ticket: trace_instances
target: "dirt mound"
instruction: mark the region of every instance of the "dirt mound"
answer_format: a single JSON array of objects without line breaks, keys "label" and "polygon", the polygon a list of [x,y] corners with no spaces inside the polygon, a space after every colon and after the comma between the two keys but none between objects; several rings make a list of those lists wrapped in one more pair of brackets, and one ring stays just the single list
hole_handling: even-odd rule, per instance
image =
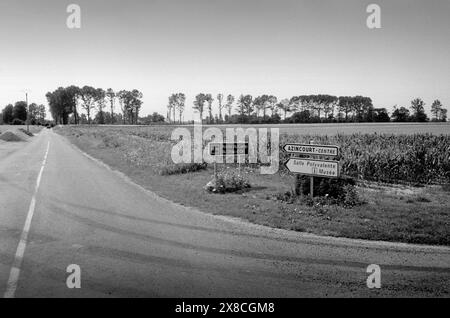
[{"label": "dirt mound", "polygon": [[9,142],[17,142],[24,141],[26,140],[17,134],[11,131],[6,131],[0,135],[0,140],[3,140]]}]

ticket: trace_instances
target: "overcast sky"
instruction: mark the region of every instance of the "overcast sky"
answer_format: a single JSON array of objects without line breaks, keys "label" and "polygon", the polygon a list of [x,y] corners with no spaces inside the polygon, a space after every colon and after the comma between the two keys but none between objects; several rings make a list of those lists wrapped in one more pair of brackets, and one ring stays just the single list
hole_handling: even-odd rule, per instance
[{"label": "overcast sky", "polygon": [[[120,1],[116,0],[63,1],[59,0],[0,0],[0,107],[24,98],[23,90],[30,90],[30,101],[47,105],[45,94],[59,86],[86,85],[120,90],[137,88],[143,92],[144,100],[141,115],[156,111],[165,115],[168,96],[176,92],[183,92],[187,95],[186,120],[193,118],[192,101],[196,93],[251,94],[274,94],[280,99],[303,94],[363,95],[371,97],[375,106],[391,109],[394,104],[409,106],[411,98],[422,97],[429,107],[434,99],[439,99],[450,109],[450,0],[388,0],[351,0],[345,1],[323,0],[163,0],[159,1],[143,0]],[[80,5],[82,25],[80,30],[68,29],[66,8],[71,2]],[[381,6],[381,29],[368,29],[366,8],[371,2]]]}]

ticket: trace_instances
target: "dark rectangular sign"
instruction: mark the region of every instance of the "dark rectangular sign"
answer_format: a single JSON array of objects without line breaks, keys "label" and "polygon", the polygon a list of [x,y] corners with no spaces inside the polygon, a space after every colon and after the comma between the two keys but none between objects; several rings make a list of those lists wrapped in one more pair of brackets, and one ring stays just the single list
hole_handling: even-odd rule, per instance
[{"label": "dark rectangular sign", "polygon": [[249,144],[247,143],[210,143],[209,145],[209,149],[210,155],[215,156],[236,155],[248,155],[249,148]]}]

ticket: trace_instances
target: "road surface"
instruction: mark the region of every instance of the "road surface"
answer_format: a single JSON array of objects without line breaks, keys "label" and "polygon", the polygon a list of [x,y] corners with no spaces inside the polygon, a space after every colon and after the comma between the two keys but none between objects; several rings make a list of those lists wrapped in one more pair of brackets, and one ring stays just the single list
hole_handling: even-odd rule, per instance
[{"label": "road surface", "polygon": [[[210,215],[172,203],[143,189],[83,154],[62,137],[49,130],[45,130],[25,143],[10,145],[3,142],[0,146],[0,294],[9,297],[241,297],[418,296],[450,296],[450,249],[319,237],[283,230],[272,229],[224,217]],[[371,263],[381,267],[381,289],[368,289],[366,282],[369,275],[366,270]],[[66,283],[68,276],[67,269],[73,263],[81,268],[81,288],[69,289]]]}]

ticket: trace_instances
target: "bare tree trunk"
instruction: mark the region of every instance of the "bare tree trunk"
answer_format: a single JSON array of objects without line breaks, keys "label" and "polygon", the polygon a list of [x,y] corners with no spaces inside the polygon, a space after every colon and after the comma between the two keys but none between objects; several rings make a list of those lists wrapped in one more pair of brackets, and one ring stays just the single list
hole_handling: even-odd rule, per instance
[{"label": "bare tree trunk", "polygon": [[113,108],[114,110],[114,104],[112,100],[111,103],[111,124],[115,123],[114,122],[114,113]]}]

